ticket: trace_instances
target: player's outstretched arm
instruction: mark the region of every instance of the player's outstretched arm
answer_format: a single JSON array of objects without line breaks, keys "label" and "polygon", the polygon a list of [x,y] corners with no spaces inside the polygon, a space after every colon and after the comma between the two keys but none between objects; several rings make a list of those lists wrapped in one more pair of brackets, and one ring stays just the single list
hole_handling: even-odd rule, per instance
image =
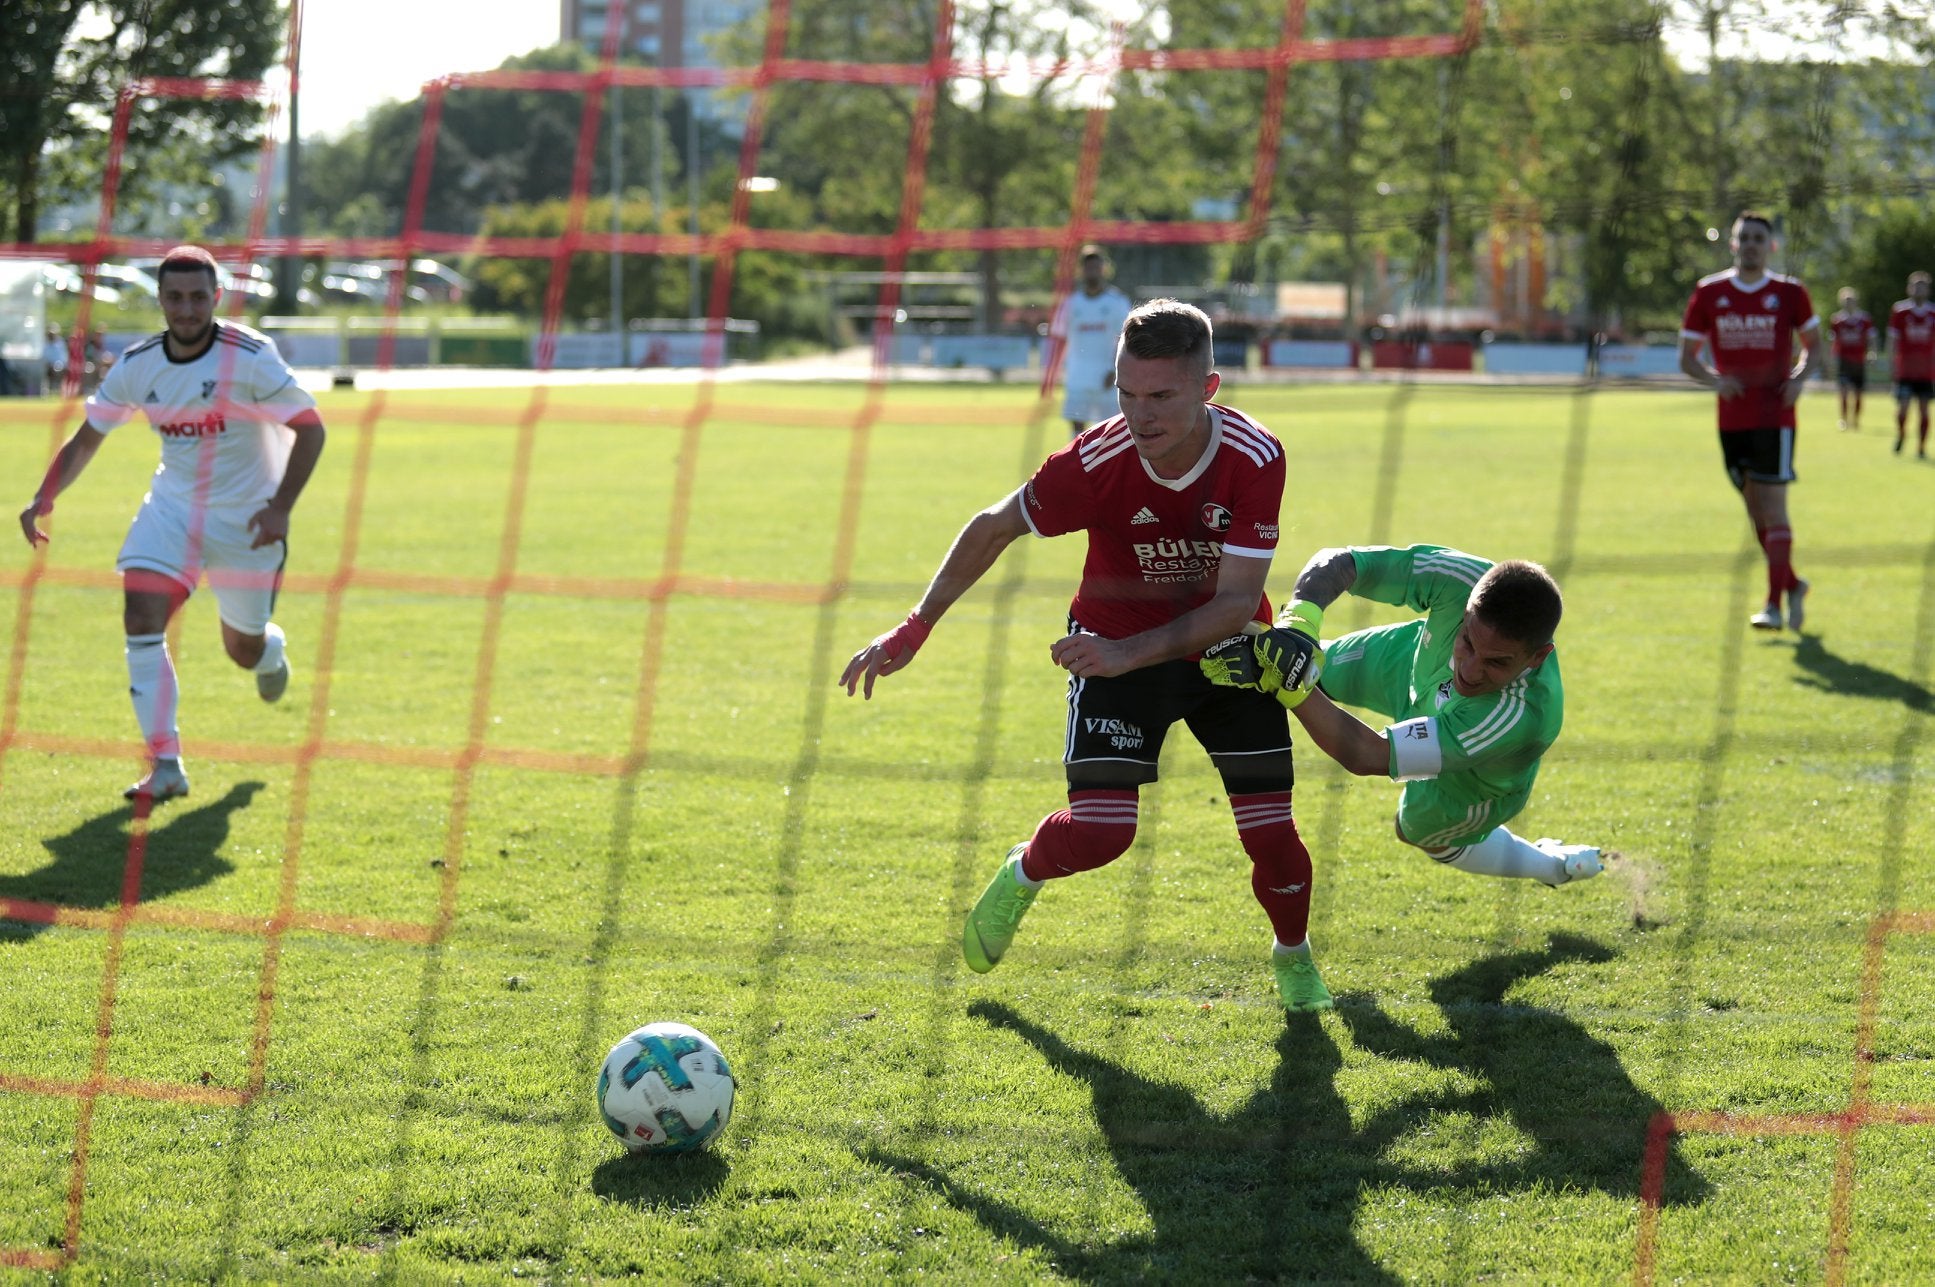
[{"label": "player's outstretched arm", "polygon": [[32,547],[49,541],[49,535],[39,526],[38,519],[51,514],[57,497],[80,476],[97,451],[105,435],[84,421],[58,451],[32,501],[21,513],[20,519],[23,535]]},{"label": "player's outstretched arm", "polygon": [[1334,704],[1321,690],[1311,690],[1303,701],[1291,709],[1311,741],[1347,771],[1359,776],[1388,776],[1390,772],[1390,747],[1384,735]]},{"label": "player's outstretched arm", "polygon": [[873,640],[851,657],[838,681],[851,697],[859,687],[864,698],[870,699],[876,679],[906,667],[941,616],[991,568],[1006,547],[1028,531],[1019,489],[994,506],[973,516],[961,530],[917,606],[900,625]]},{"label": "player's outstretched arm", "polygon": [[275,494],[248,521],[247,526],[253,532],[252,549],[287,539],[290,514],[313,472],[324,446],[326,432],[320,416],[312,409],[301,413],[288,422],[288,427],[296,434],[280,485]]}]

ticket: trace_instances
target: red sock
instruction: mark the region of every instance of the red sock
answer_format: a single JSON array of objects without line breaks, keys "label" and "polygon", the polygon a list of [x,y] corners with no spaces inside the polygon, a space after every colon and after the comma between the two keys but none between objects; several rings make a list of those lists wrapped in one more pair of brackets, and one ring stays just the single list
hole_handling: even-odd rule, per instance
[{"label": "red sock", "polygon": [[1793,538],[1791,528],[1783,525],[1767,528],[1763,544],[1766,555],[1768,571],[1769,603],[1777,603],[1782,593],[1798,584],[1798,580],[1792,570],[1791,557]]},{"label": "red sock", "polygon": [[1138,816],[1138,793],[1134,790],[1082,790],[1069,792],[1069,807],[1047,815],[1038,825],[1022,860],[1022,871],[1030,880],[1041,881],[1102,867],[1127,851],[1134,839]]},{"label": "red sock", "polygon": [[1296,828],[1291,804],[1292,794],[1286,791],[1229,796],[1242,844],[1252,860],[1252,886],[1255,897],[1268,916],[1277,940],[1288,947],[1300,944],[1307,938],[1313,876],[1312,860]]}]

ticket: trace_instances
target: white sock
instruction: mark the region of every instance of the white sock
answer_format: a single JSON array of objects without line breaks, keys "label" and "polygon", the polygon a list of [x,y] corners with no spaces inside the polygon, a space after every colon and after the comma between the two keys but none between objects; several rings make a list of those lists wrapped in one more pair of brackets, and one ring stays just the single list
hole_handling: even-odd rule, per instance
[{"label": "white sock", "polygon": [[176,674],[164,634],[127,636],[126,655],[130,681],[130,694],[135,714],[150,756],[157,759],[179,758],[180,746],[176,717],[178,698]]},{"label": "white sock", "polygon": [[1464,872],[1507,878],[1532,878],[1552,886],[1565,883],[1564,859],[1543,852],[1500,825],[1478,842],[1447,853],[1433,851],[1433,857]]},{"label": "white sock", "polygon": [[286,652],[286,641],[284,632],[279,626],[272,622],[266,625],[264,631],[265,644],[262,655],[253,668],[253,673],[266,674],[274,672],[282,662]]},{"label": "white sock", "polygon": [[1046,882],[1032,879],[1026,874],[1024,867],[1025,850],[1015,855],[1010,861],[1011,870],[1018,884],[1025,889],[1038,889]]},{"label": "white sock", "polygon": [[1307,936],[1302,942],[1294,946],[1287,946],[1280,942],[1273,940],[1274,945],[1273,950],[1276,954],[1310,956],[1310,949]]}]

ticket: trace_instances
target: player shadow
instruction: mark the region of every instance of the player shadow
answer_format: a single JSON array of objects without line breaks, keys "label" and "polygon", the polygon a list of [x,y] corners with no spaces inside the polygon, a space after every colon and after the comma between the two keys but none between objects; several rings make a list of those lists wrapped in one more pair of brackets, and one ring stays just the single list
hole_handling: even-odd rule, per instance
[{"label": "player shadow", "polygon": [[[1378,1056],[1463,1073],[1356,1120],[1336,1083],[1344,1057],[1320,1018],[1287,1014],[1272,1080],[1231,1116],[1211,1114],[1191,1093],[1072,1046],[1002,1003],[975,1003],[969,1013],[1030,1042],[1050,1068],[1089,1085],[1096,1120],[1118,1175],[1133,1191],[1154,1229],[1143,1238],[1117,1239],[1070,1232],[972,1188],[927,1162],[868,1146],[858,1150],[861,1160],[931,1190],[996,1234],[1041,1250],[1058,1271],[1078,1278],[1392,1283],[1400,1281],[1356,1239],[1357,1213],[1366,1193],[1400,1191],[1446,1198],[1523,1190],[1602,1193],[1637,1201],[1647,1128],[1660,1104],[1635,1086],[1610,1046],[1561,1013],[1503,1002],[1512,985],[1569,961],[1612,959],[1610,950],[1584,939],[1556,935],[1544,950],[1487,957],[1433,982],[1431,992],[1450,1030],[1427,1036],[1392,1020],[1372,1001],[1345,997],[1337,1012],[1359,1048]],[[1407,1163],[1399,1149],[1416,1131],[1447,1118],[1508,1123],[1531,1142],[1505,1162]],[[1678,1205],[1704,1200],[1710,1186],[1671,1149],[1662,1202]]]},{"label": "player shadow", "polygon": [[1150,1079],[1070,1044],[1002,1003],[975,1003],[970,1013],[1029,1042],[1052,1069],[1089,1085],[1095,1117],[1118,1175],[1135,1192],[1154,1229],[1142,1238],[1085,1237],[1051,1227],[1026,1212],[977,1192],[927,1163],[868,1146],[859,1152],[862,1160],[934,1191],[996,1234],[1042,1251],[1058,1272],[1080,1279],[1197,1281],[1304,1280],[1395,1283],[1400,1279],[1375,1263],[1352,1233],[1359,1194],[1378,1168],[1377,1157],[1427,1115],[1422,1105],[1404,1105],[1357,1128],[1334,1082],[1343,1056],[1318,1017],[1288,1015],[1271,1083],[1230,1116],[1214,1114],[1177,1085]]},{"label": "player shadow", "polygon": [[1796,678],[1799,685],[1837,694],[1848,694],[1901,704],[1914,711],[1925,713],[1935,710],[1935,693],[1915,681],[1862,662],[1839,657],[1829,651],[1818,636],[1803,635],[1796,646],[1795,659],[1808,674]]},{"label": "player shadow", "polygon": [[[129,855],[134,805],[127,804],[88,820],[67,833],[41,841],[52,857],[45,866],[22,874],[0,874],[0,897],[80,909],[109,909],[119,906]],[[231,816],[248,805],[265,783],[253,781],[234,784],[223,797],[195,807],[170,802],[151,816],[142,862],[138,901],[158,900],[209,884],[234,870],[234,865],[220,854],[229,836]],[[0,919],[0,942],[30,939],[49,927],[44,923]]]},{"label": "player shadow", "polygon": [[689,1208],[717,1193],[729,1177],[731,1167],[724,1157],[709,1149],[689,1153],[657,1155],[626,1154],[608,1159],[593,1170],[592,1189],[600,1198],[645,1210],[674,1211]]},{"label": "player shadow", "polygon": [[[1636,1201],[1649,1123],[1663,1106],[1633,1082],[1612,1047],[1561,1012],[1506,1001],[1513,986],[1569,962],[1606,962],[1617,956],[1610,948],[1579,935],[1552,934],[1544,948],[1484,957],[1433,981],[1429,992],[1450,1031],[1429,1036],[1393,1021],[1373,1002],[1339,1010],[1357,1047],[1385,1058],[1418,1062],[1465,1074],[1481,1088],[1469,1097],[1467,1110],[1482,1120],[1510,1123],[1528,1143],[1507,1163],[1463,1167],[1442,1182],[1452,1187],[1490,1189],[1538,1188],[1558,1192],[1588,1190]],[[1683,1160],[1675,1141],[1669,1148],[1661,1200],[1665,1206],[1689,1205],[1705,1200],[1712,1186]]]}]

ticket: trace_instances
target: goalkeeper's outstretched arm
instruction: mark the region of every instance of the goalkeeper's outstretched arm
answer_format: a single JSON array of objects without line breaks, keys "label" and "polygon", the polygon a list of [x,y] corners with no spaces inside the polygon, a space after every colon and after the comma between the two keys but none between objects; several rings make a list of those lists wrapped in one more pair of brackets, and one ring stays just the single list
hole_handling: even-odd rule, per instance
[{"label": "goalkeeper's outstretched arm", "polygon": [[1294,583],[1293,600],[1312,603],[1320,608],[1328,608],[1336,600],[1351,589],[1356,580],[1356,564],[1350,550],[1341,546],[1320,550],[1310,558]]},{"label": "goalkeeper's outstretched arm", "polygon": [[1327,755],[1352,774],[1360,776],[1390,776],[1390,746],[1383,733],[1371,727],[1336,705],[1319,689],[1313,689],[1291,711],[1312,741]]},{"label": "goalkeeper's outstretched arm", "polygon": [[1020,489],[996,504],[974,515],[962,528],[918,604],[902,623],[876,638],[851,658],[838,682],[852,695],[861,687],[865,698],[870,698],[876,678],[906,667],[941,616],[987,572],[1010,544],[1029,530],[1022,508]]}]

